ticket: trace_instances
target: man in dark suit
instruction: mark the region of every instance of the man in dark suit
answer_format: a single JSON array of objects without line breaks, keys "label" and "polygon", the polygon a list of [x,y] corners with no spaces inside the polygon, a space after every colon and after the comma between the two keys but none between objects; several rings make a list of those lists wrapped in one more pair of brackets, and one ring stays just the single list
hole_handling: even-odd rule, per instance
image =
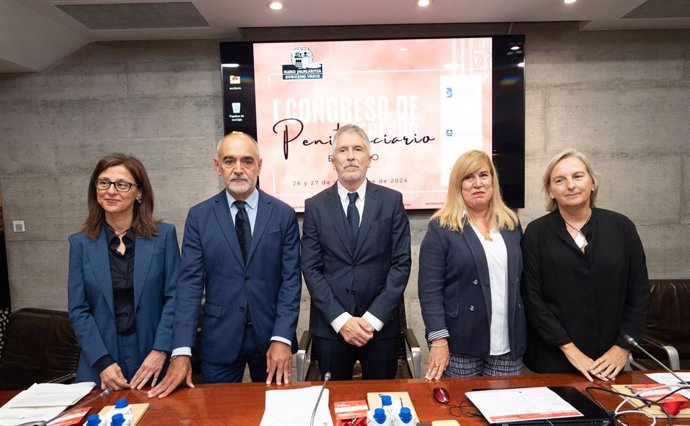
[{"label": "man in dark suit", "polygon": [[205,299],[200,353],[202,374],[206,382],[241,382],[245,365],[249,365],[252,381],[265,381],[270,384],[274,376],[277,384],[288,383],[291,369],[291,358],[296,341],[295,333],[299,310],[301,287],[299,260],[299,231],[295,212],[291,207],[255,187],[262,163],[256,141],[246,133],[232,132],[219,142],[217,156],[214,160],[215,169],[226,185],[226,190],[190,209],[185,227],[173,332],[173,357],[165,379],[149,392],[149,397],[169,395],[183,380],[192,388],[190,354],[194,344],[202,296],[205,290]]},{"label": "man in dark suit", "polygon": [[302,241],[302,271],[314,305],[312,331],[321,374],[331,371],[332,379],[351,380],[354,363],[359,360],[362,367],[362,374],[364,379],[387,379],[395,377],[400,329],[398,310],[408,279],[411,265],[409,224],[399,192],[372,183],[365,178],[371,159],[369,140],[364,130],[354,125],[345,125],[335,133],[332,159],[338,178],[337,184],[306,200]]}]

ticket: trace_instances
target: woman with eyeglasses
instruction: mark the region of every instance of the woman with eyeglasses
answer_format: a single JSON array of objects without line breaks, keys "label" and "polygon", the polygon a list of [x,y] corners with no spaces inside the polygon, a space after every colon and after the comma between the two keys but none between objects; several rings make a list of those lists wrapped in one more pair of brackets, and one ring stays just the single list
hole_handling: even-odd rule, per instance
[{"label": "woman with eyeglasses", "polygon": [[131,156],[115,153],[106,156],[98,162],[90,178],[88,188],[88,215],[80,232],[70,236],[70,259],[68,283],[68,300],[69,314],[81,351],[76,381],[94,381],[103,389],[141,388],[150,381],[153,386],[164,374],[164,368],[171,349],[175,291],[179,264],[179,250],[175,227],[153,219],[154,199],[152,187],[145,169],[139,160]]}]

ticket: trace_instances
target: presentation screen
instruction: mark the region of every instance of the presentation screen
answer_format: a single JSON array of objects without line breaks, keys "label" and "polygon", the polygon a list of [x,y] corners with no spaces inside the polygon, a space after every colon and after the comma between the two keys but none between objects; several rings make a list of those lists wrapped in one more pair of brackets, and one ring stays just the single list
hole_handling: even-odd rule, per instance
[{"label": "presentation screen", "polygon": [[332,163],[333,135],[341,125],[356,124],[365,130],[370,139],[372,160],[366,177],[373,182],[401,191],[406,209],[437,209],[444,204],[451,167],[459,155],[470,149],[479,149],[491,154],[499,169],[504,197],[511,207],[522,207],[524,202],[524,39],[521,35],[494,37],[283,42],[221,42],[225,132],[243,131],[257,138],[263,163],[259,184],[261,189],[288,203],[298,212],[303,211],[305,199],[334,184],[337,177]]}]

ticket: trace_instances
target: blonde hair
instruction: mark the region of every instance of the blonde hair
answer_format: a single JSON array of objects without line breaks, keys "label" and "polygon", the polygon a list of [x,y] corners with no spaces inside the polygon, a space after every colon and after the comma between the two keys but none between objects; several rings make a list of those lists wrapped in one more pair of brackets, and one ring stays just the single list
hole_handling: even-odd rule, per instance
[{"label": "blonde hair", "polygon": [[585,165],[587,173],[591,177],[593,185],[593,190],[590,196],[590,207],[594,208],[600,183],[598,175],[594,171],[587,157],[581,152],[573,148],[567,148],[552,158],[546,167],[542,179],[542,190],[545,196],[546,203],[545,207],[547,211],[551,212],[557,209],[558,207],[556,200],[549,195],[551,174],[556,166],[561,160],[572,157],[580,160]]},{"label": "blonde hair", "polygon": [[464,178],[474,173],[484,165],[488,165],[492,178],[493,193],[489,205],[489,212],[493,222],[499,230],[506,228],[512,231],[518,222],[517,215],[505,205],[501,196],[498,175],[494,165],[489,155],[482,151],[476,150],[470,150],[461,155],[456,161],[451,171],[445,205],[432,216],[431,220],[438,219],[441,226],[453,231],[463,232],[465,221],[472,219],[464,217],[468,210],[462,196],[462,183]]}]

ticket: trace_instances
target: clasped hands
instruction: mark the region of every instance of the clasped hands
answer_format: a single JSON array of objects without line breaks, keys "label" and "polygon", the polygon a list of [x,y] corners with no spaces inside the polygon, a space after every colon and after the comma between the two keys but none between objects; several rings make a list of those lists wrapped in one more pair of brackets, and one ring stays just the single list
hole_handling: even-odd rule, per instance
[{"label": "clasped hands", "polygon": [[360,317],[351,317],[342,327],[339,332],[339,333],[347,343],[359,347],[361,347],[365,345],[373,338],[375,329],[368,321]]},{"label": "clasped hands", "polygon": [[571,342],[560,347],[566,356],[569,362],[590,381],[593,381],[593,377],[606,381],[613,380],[623,369],[626,363],[629,352],[630,351],[614,344],[610,349],[597,359],[593,360],[586,355],[581,351]]}]

